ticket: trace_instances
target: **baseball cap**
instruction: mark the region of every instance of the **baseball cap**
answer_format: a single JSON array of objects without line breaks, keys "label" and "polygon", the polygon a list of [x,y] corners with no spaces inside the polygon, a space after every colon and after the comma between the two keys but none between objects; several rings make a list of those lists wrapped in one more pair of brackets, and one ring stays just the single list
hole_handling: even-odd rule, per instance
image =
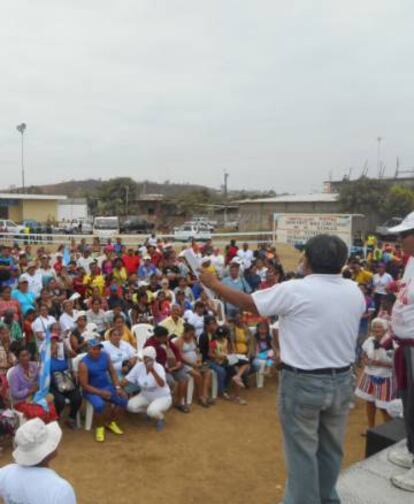
[{"label": "baseball cap", "polygon": [[87,340],[87,344],[88,348],[98,347],[102,348],[104,346],[98,338],[92,338]]},{"label": "baseball cap", "polygon": [[414,212],[411,212],[411,213],[407,215],[399,225],[392,227],[388,229],[388,232],[392,234],[397,234],[406,231],[414,230]]}]

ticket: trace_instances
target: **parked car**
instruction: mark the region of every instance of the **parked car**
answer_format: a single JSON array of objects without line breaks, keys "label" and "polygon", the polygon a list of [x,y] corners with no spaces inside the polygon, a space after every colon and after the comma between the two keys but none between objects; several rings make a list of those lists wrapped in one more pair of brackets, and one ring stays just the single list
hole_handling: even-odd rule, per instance
[{"label": "parked car", "polygon": [[18,234],[24,231],[24,226],[20,225],[18,225],[14,222],[11,220],[2,219],[1,221],[0,219],[0,232],[11,233]]},{"label": "parked car", "polygon": [[135,218],[131,218],[126,220],[122,223],[120,227],[121,233],[129,234],[142,233],[147,233],[151,232],[154,228],[154,224],[147,221],[143,219],[137,217]]},{"label": "parked car", "polygon": [[187,223],[180,227],[174,228],[174,240],[177,241],[192,241],[190,240],[206,241],[212,238],[211,232],[209,228],[204,226],[199,226],[192,224]]},{"label": "parked car", "polygon": [[389,229],[400,224],[402,222],[402,218],[400,217],[392,217],[386,221],[381,225],[376,227],[376,234],[381,238],[385,238],[393,236],[389,231]]}]

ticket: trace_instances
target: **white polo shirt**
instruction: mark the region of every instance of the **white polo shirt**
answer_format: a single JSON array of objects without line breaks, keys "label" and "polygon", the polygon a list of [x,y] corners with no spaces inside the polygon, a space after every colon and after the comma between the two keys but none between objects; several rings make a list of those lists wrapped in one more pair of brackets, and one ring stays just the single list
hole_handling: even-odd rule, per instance
[{"label": "white polo shirt", "polygon": [[344,279],[339,275],[311,274],[303,279],[284,282],[251,294],[260,316],[279,316],[279,339],[282,363],[301,369],[336,368],[345,367],[355,361],[355,350],[361,316],[365,311],[365,301],[361,291],[352,280]]},{"label": "white polo shirt", "polygon": [[393,306],[391,323],[394,334],[401,339],[414,339],[414,258],[410,257],[399,285],[399,290],[396,301]]}]

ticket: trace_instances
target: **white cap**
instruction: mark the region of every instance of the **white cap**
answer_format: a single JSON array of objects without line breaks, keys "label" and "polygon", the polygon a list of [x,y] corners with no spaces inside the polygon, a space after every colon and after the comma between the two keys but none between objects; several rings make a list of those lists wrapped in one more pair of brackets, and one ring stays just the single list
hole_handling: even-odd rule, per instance
[{"label": "white cap", "polygon": [[85,311],[79,311],[75,314],[74,319],[75,323],[76,322],[80,319],[78,318],[85,317],[86,319],[87,315]]},{"label": "white cap", "polygon": [[388,232],[392,234],[397,234],[405,231],[414,230],[414,212],[411,212],[411,213],[407,215],[399,225],[392,227],[388,229]]},{"label": "white cap", "polygon": [[209,256],[205,256],[201,258],[200,263],[201,265],[205,264],[209,262],[211,262],[211,258]]},{"label": "white cap", "polygon": [[82,297],[81,296],[79,293],[76,292],[70,296],[68,300],[70,301],[74,301]]},{"label": "white cap", "polygon": [[16,432],[15,439],[16,448],[13,452],[13,458],[17,464],[25,466],[36,466],[57,449],[62,436],[61,428],[57,422],[53,422],[46,425],[39,417],[26,421]]},{"label": "white cap", "polygon": [[153,360],[157,359],[156,358],[156,350],[153,346],[144,347],[144,348],[142,352],[142,357],[147,357]]},{"label": "white cap", "polygon": [[231,260],[230,264],[235,264],[240,266],[242,264],[242,260],[240,258],[236,257],[235,257]]}]

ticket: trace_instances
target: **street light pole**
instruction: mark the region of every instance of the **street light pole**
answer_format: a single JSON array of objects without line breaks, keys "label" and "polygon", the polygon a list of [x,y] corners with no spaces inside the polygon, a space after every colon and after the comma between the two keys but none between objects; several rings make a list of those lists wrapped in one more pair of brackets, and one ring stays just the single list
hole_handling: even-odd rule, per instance
[{"label": "street light pole", "polygon": [[25,181],[24,160],[24,133],[26,129],[27,125],[24,123],[22,123],[18,125],[17,124],[16,128],[19,133],[21,133],[21,163],[22,183],[22,190],[24,194],[25,188]]}]

